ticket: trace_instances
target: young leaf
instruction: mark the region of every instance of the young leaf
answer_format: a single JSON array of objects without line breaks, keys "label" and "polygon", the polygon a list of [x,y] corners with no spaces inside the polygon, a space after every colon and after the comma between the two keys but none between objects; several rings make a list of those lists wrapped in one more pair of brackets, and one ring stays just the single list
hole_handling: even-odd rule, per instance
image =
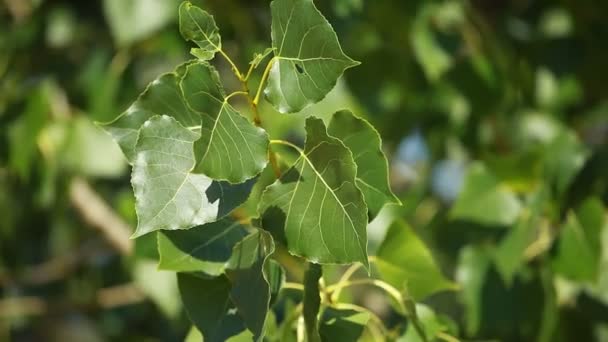
[{"label": "young leaf", "polygon": [[146,89],[129,108],[110,123],[103,125],[103,128],[114,138],[121,148],[128,161],[133,164],[135,155],[135,146],[137,142],[138,134],[139,129],[147,120],[156,115],[168,115],[173,117],[182,125],[186,127],[196,126],[201,124],[201,116],[189,108],[184,100],[179,87],[179,80],[185,71],[185,65],[181,65],[173,72],[162,75],[148,85]]},{"label": "young leaf", "polygon": [[234,251],[229,264],[230,269],[228,276],[232,283],[232,288],[230,293],[230,297],[237,308],[245,323],[248,328],[254,335],[255,340],[260,340],[263,335],[263,331],[269,307],[271,296],[271,290],[266,272],[264,270],[267,259],[274,251],[274,243],[269,233],[259,229],[248,236],[235,246]]},{"label": "young leaf", "polygon": [[[313,262],[320,263],[345,263],[360,262],[367,266],[367,208],[361,192],[356,185],[356,166],[351,153],[339,140],[328,135],[322,120],[310,116],[306,121],[307,136],[304,150],[291,168],[264,191],[260,202],[259,211],[262,215],[262,223],[265,229],[275,232],[284,232],[288,248],[292,254],[304,257]],[[267,226],[272,221],[273,227]]]},{"label": "young leaf", "polygon": [[268,156],[268,136],[264,130],[255,126],[235,110],[230,104],[219,81],[219,77],[215,69],[205,62],[189,64],[181,81],[180,86],[190,107],[202,117],[201,139],[194,144],[197,157],[197,164],[194,171],[198,173],[202,173],[216,180],[226,180],[232,183],[240,183],[255,176],[261,172],[267,164]]},{"label": "young leaf", "polygon": [[200,48],[191,48],[191,54],[202,60],[211,60],[221,48],[221,37],[217,26],[212,16],[200,8],[193,5],[187,0],[180,5],[179,12],[179,22],[180,32],[184,39],[194,42]]},{"label": "young leaf", "polygon": [[423,242],[418,238],[413,230],[403,221],[396,221],[389,228],[385,238],[378,250],[376,263],[381,279],[399,289],[405,286],[412,297],[416,300],[420,300],[436,292],[455,289],[456,285],[452,282],[446,279],[436,264],[430,252]]},{"label": "young leaf", "polygon": [[269,101],[282,113],[289,113],[298,112],[309,105],[321,101],[335,85],[338,79],[346,69],[360,64],[343,53],[335,32],[329,23],[314,5],[313,0],[275,0],[271,3],[272,25],[271,29],[272,39],[272,45],[275,50],[275,55],[269,76],[268,84],[265,93]]},{"label": "young leaf", "polygon": [[499,182],[492,173],[488,171],[484,165],[480,163],[475,163],[470,168],[466,177],[461,194],[452,208],[450,213],[452,218],[459,219],[468,220],[482,224],[491,225],[510,225],[514,223],[518,217],[522,207],[520,202],[515,193],[506,188],[502,187]]},{"label": "young leaf", "polygon": [[160,256],[159,269],[181,272],[203,272],[208,275],[215,276],[222,274],[225,270],[232,255],[233,249],[247,234],[246,229],[240,224],[229,219],[222,220],[186,230],[158,232],[158,247]]},{"label": "young leaf", "polygon": [[224,216],[241,203],[245,201],[253,183],[249,182],[236,185],[217,182],[203,175],[191,173],[195,163],[193,151],[193,144],[200,136],[184,127],[176,120],[168,116],[156,116],[145,122],[139,132],[132,175],[132,183],[136,199],[136,211],[138,218],[138,225],[134,237],[140,236],[153,231],[163,229],[170,230],[185,229],[215,221]]},{"label": "young leaf", "polygon": [[267,48],[261,53],[254,53],[253,59],[251,60],[249,64],[250,64],[254,67],[252,68],[257,68],[258,66],[264,59],[265,58],[273,52],[275,50],[272,48]]},{"label": "young leaf", "polygon": [[364,196],[371,218],[375,217],[385,204],[390,203],[400,204],[400,202],[392,192],[388,182],[388,164],[385,156],[381,148],[381,140],[380,136],[373,126],[363,119],[357,117],[348,110],[344,110],[335,113],[332,118],[327,131],[330,135],[339,139],[350,149],[354,156],[354,160],[357,165],[357,185],[361,190]]},{"label": "young leaf", "polygon": [[237,312],[230,299],[231,286],[229,280],[224,276],[213,278],[205,278],[186,273],[177,273],[180,294],[187,313],[190,319],[203,335],[205,342],[221,342],[225,341],[229,338],[237,335],[246,329],[242,319]]}]

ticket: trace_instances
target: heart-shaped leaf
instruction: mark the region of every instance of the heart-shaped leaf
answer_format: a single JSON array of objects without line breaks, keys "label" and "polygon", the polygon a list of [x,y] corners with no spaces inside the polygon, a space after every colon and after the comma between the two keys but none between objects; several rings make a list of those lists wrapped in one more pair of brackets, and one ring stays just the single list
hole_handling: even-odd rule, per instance
[{"label": "heart-shaped leaf", "polygon": [[350,149],[354,157],[354,160],[357,165],[357,185],[361,190],[364,196],[371,218],[375,217],[385,204],[390,203],[400,204],[400,202],[392,192],[388,182],[388,164],[385,156],[381,148],[381,140],[380,136],[373,126],[363,119],[356,116],[348,110],[344,110],[334,114],[328,128],[328,134],[339,139]]},{"label": "heart-shaped leaf", "polygon": [[335,85],[338,79],[346,69],[356,66],[359,62],[354,61],[343,52],[333,28],[315,6],[312,0],[275,0],[271,3],[272,25],[271,29],[272,39],[272,44],[275,54],[269,76],[268,84],[265,91],[267,98],[279,112],[284,113],[298,112],[309,105],[321,101]]},{"label": "heart-shaped leaf", "polygon": [[204,62],[188,65],[180,85],[183,93],[190,107],[202,116],[201,139],[196,142],[195,147],[197,158],[197,164],[194,171],[198,173],[202,173],[216,180],[226,180],[233,183],[240,183],[257,175],[264,169],[268,160],[268,136],[264,130],[255,126],[240,114],[230,105],[222,87],[216,69]]},{"label": "heart-shaped leaf", "polygon": [[358,261],[367,265],[367,208],[361,192],[356,185],[356,166],[352,154],[339,140],[328,135],[322,120],[310,116],[306,121],[306,129],[307,135],[305,147],[295,164],[263,193],[258,210],[262,215],[262,226],[271,231],[284,233],[288,249],[292,254],[304,257],[315,263],[350,263]]},{"label": "heart-shaped leaf", "polygon": [[170,230],[185,229],[215,221],[224,216],[245,200],[254,182],[250,182],[234,185],[214,181],[206,176],[192,173],[195,163],[192,144],[199,138],[198,134],[184,127],[174,118],[167,116],[155,116],[144,123],[139,132],[132,172],[132,183],[136,199],[136,211],[138,218],[138,225],[134,237],[140,236],[149,232],[162,229]]}]

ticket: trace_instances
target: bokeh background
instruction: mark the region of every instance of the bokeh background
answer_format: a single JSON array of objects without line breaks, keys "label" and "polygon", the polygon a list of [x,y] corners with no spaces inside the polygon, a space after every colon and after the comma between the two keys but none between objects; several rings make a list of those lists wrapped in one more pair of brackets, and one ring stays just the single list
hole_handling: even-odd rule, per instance
[{"label": "bokeh background", "polygon": [[[280,115],[267,105],[260,107],[263,120],[272,137],[302,140],[301,123],[309,113],[324,117],[346,106],[372,122],[383,137],[391,169],[391,184],[405,205],[386,208],[369,227],[370,249],[373,253],[392,219],[404,218],[426,242],[446,275],[460,284],[461,290],[436,294],[425,302],[452,322],[464,340],[539,341],[608,341],[608,242],[605,211],[608,194],[608,2],[599,0],[407,0],[316,0],[316,4],[334,26],[345,52],[363,64],[349,71],[325,100],[297,115]],[[155,236],[128,240],[136,220],[128,167],[116,145],[94,122],[107,122],[126,109],[151,80],[191,57],[177,27],[177,0],[0,0],[0,341],[182,341],[190,329],[177,292],[174,274],[156,271]],[[270,46],[270,14],[267,0],[193,0],[215,16],[227,51],[244,68],[254,53]],[[374,292],[361,291],[354,300],[374,309],[389,323],[396,318]],[[215,60],[228,88],[238,88],[237,80],[230,77],[229,65]]]}]

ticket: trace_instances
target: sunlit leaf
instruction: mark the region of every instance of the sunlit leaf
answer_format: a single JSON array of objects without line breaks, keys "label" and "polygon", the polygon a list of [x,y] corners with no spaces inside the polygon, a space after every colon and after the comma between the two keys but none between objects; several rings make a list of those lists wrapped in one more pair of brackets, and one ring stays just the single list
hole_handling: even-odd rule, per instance
[{"label": "sunlit leaf", "polygon": [[518,217],[521,209],[521,203],[515,194],[509,189],[501,185],[491,172],[489,172],[483,164],[475,163],[470,168],[468,172],[461,192],[450,212],[451,218],[471,221],[486,225],[512,225]]},{"label": "sunlit leaf", "polygon": [[456,275],[457,280],[462,289],[461,294],[465,309],[465,329],[468,335],[473,336],[478,332],[481,325],[482,315],[482,293],[491,264],[491,260],[488,252],[482,248],[475,246],[467,246],[460,254],[459,262]]},{"label": "sunlit leaf", "polygon": [[389,228],[383,242],[378,249],[376,263],[381,278],[388,283],[399,289],[406,287],[412,297],[419,300],[437,292],[456,288],[454,283],[445,278],[423,241],[418,238],[413,230],[405,223],[401,221],[396,221]]},{"label": "sunlit leaf", "polygon": [[160,29],[171,21],[174,17],[175,11],[178,1],[176,0],[104,0],[103,5],[104,13],[114,39],[118,45],[128,45],[152,35],[156,31]]},{"label": "sunlit leaf", "polygon": [[603,205],[599,199],[591,198],[585,202],[577,212],[570,212],[561,228],[557,250],[557,254],[553,262],[556,272],[574,281],[589,282],[595,282],[598,276],[601,254],[601,234],[605,224],[605,215]]},{"label": "sunlit leaf", "polygon": [[320,263],[351,263],[357,261],[367,265],[367,238],[366,234],[367,210],[361,191],[356,187],[356,165],[349,150],[338,140],[328,135],[323,122],[319,119],[312,117],[306,120],[307,137],[304,150],[293,166],[265,191],[260,202],[259,211],[262,215],[263,227],[279,234],[284,233],[288,248],[292,254],[304,257],[313,262]]},{"label": "sunlit leaf", "polygon": [[344,54],[333,29],[329,23],[314,5],[313,0],[275,0],[271,3],[272,21],[272,45],[275,51],[274,62],[271,69],[265,94],[270,102],[282,113],[289,113],[298,112],[309,105],[317,102],[324,98],[335,85],[344,70],[360,64]]},{"label": "sunlit leaf", "polygon": [[130,164],[134,162],[135,152],[139,129],[147,120],[156,115],[167,115],[172,117],[185,127],[201,126],[201,119],[200,115],[189,108],[182,95],[179,85],[179,80],[185,71],[185,65],[181,65],[173,72],[164,74],[159,77],[148,85],[146,89],[128,109],[111,122],[103,125],[104,129],[109,132],[119,145]]},{"label": "sunlit leaf", "polygon": [[357,165],[357,185],[363,194],[371,217],[375,217],[385,204],[390,203],[400,204],[400,202],[392,192],[388,182],[388,167],[386,157],[382,151],[381,140],[380,136],[373,126],[363,119],[355,116],[349,111],[345,110],[334,114],[328,128],[328,134],[339,139],[351,150],[354,160]]},{"label": "sunlit leaf", "polygon": [[195,144],[197,163],[194,172],[202,173],[216,180],[226,180],[232,183],[240,183],[255,176],[261,172],[267,164],[268,155],[268,136],[264,130],[255,126],[240,114],[230,105],[219,80],[219,76],[213,67],[206,63],[202,62],[189,65],[181,81],[180,86],[190,107],[198,113],[202,119],[201,138]]},{"label": "sunlit leaf", "polygon": [[138,218],[138,224],[135,237],[157,230],[164,229],[168,230],[185,229],[215,221],[227,214],[238,205],[245,201],[253,182],[234,185],[216,182],[204,175],[191,173],[194,167],[193,143],[198,139],[199,135],[184,127],[176,120],[168,116],[155,116],[146,122],[140,130],[133,167],[132,182],[136,199],[136,210]]}]

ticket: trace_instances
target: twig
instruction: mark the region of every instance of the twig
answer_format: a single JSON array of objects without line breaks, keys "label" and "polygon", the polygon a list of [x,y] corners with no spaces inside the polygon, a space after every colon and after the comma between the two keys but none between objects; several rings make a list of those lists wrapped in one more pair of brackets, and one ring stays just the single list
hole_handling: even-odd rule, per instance
[{"label": "twig", "polygon": [[114,212],[110,207],[91,187],[84,179],[77,177],[72,180],[70,188],[70,199],[72,204],[78,211],[86,222],[100,231],[108,242],[118,251],[124,255],[129,255],[133,249],[133,241],[129,238],[131,234],[131,227],[118,216]]},{"label": "twig", "polygon": [[[5,318],[43,315],[51,312],[68,308],[77,307],[83,308],[81,304],[68,303],[68,305],[55,305],[59,302],[53,302],[44,298],[29,296],[22,297],[11,297],[0,299],[0,318]],[[128,283],[98,290],[92,308],[110,309],[118,307],[140,303],[147,298],[144,294],[134,283]],[[87,304],[86,307],[91,308]]]}]

